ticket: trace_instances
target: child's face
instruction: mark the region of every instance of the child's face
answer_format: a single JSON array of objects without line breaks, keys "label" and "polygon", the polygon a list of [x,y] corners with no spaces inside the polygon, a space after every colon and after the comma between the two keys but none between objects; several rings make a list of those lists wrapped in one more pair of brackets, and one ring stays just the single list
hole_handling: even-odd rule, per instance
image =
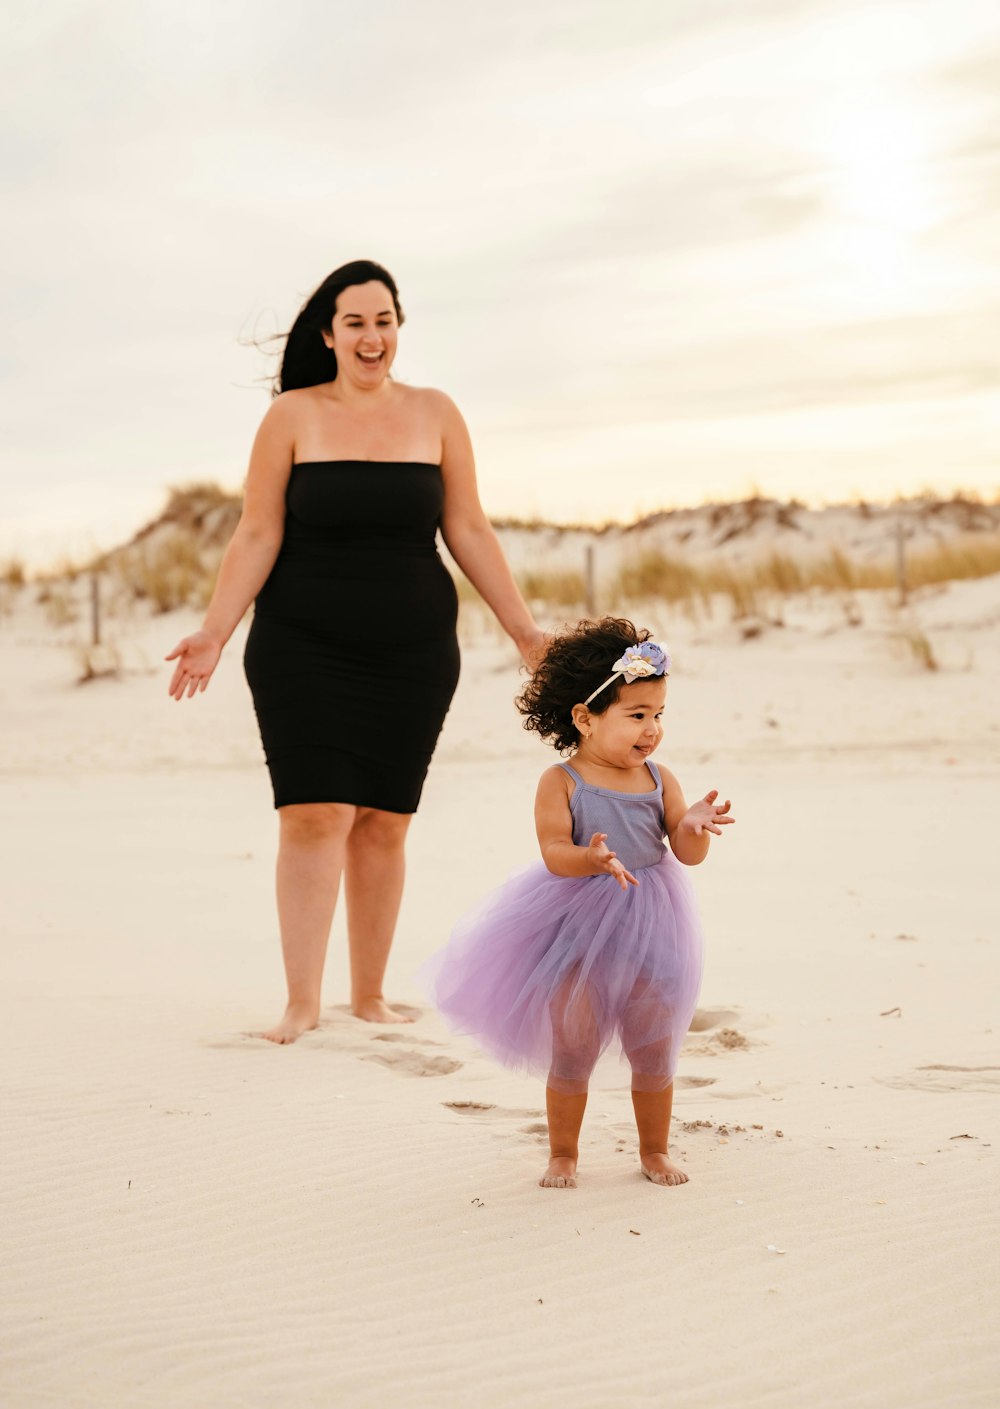
[{"label": "child's face", "polygon": [[582,730],[587,745],[602,761],[614,766],[625,768],[641,767],[658,746],[664,736],[661,719],[666,697],[666,678],[654,677],[623,686],[618,699],[602,714],[589,716]]}]

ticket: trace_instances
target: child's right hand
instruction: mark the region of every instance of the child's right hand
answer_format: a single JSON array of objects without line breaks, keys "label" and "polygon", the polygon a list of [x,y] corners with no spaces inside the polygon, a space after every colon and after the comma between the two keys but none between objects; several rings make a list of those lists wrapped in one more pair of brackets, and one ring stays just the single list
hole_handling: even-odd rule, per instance
[{"label": "child's right hand", "polygon": [[617,858],[615,853],[606,846],[607,834],[594,833],[587,848],[588,856],[597,873],[606,873],[614,876],[623,891],[627,891],[629,884],[638,886],[639,882],[635,876],[631,874]]}]

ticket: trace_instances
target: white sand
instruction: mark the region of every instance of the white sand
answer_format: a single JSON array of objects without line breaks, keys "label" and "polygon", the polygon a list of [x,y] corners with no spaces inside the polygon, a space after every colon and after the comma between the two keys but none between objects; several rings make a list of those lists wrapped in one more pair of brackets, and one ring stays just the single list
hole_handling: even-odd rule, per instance
[{"label": "white sand", "polygon": [[[205,697],[175,705],[155,661],[193,621],[182,615],[117,628],[129,675],[76,688],[68,640],[23,600],[0,623],[0,805],[4,821],[3,1016],[5,1024],[0,1402],[5,1406],[408,1406],[692,1406],[988,1406],[998,1401],[996,1151],[1000,1137],[995,796],[1000,775],[1000,594],[996,580],[953,586],[914,609],[943,667],[932,675],[916,665],[885,603],[865,601],[861,628],[820,602],[789,612],[787,627],[744,642],[735,628],[652,620],[670,639],[676,659],[663,752],[691,797],[715,785],[733,796],[738,822],[696,874],[710,945],[701,1011],[678,1077],[673,1144],[692,1179],[680,1189],[657,1189],[639,1176],[625,1075],[614,1068],[590,1098],[577,1191],[539,1190],[545,1146],[540,1083],[499,1070],[428,1012],[405,1031],[368,1027],[346,1014],[344,924],[334,925],[322,1027],[287,1049],[248,1036],[280,1015],[282,979],[271,892],[275,821],[235,642]],[[411,835],[409,884],[390,972],[389,997],[417,1005],[411,974],[466,904],[534,854],[530,799],[547,751],[523,732],[509,702],[518,684],[511,654],[486,631],[466,648],[464,677]]]}]

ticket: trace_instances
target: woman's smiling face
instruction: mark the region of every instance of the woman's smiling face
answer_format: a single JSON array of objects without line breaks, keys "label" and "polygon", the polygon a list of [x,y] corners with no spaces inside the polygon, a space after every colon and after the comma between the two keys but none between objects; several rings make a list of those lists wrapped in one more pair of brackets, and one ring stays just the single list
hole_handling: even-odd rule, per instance
[{"label": "woman's smiling face", "polygon": [[385,380],[395,356],[398,334],[398,322],[391,293],[381,282],[374,281],[349,287],[338,296],[331,329],[323,332],[324,342],[336,353],[338,376],[343,375],[360,387],[373,387]]}]

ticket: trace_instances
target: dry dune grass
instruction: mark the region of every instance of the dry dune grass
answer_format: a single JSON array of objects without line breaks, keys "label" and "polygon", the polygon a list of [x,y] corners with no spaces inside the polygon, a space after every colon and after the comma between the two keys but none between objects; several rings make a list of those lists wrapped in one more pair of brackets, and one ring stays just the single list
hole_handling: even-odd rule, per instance
[{"label": "dry dune grass", "polygon": [[19,558],[11,557],[0,561],[0,616],[6,616],[13,610],[20,598],[27,581],[25,565]]},{"label": "dry dune grass", "polygon": [[520,588],[527,599],[542,601],[551,606],[571,606],[583,604],[586,591],[582,572],[569,570],[557,571],[543,571],[533,570],[518,574]]},{"label": "dry dune grass", "polygon": [[24,586],[27,580],[26,569],[23,560],[15,556],[0,561],[0,584],[6,587],[17,589]]},{"label": "dry dune grass", "polygon": [[[900,584],[895,565],[854,561],[840,548],[832,548],[827,554],[807,562],[774,550],[759,562],[737,568],[724,564],[702,568],[673,554],[649,553],[622,569],[611,593],[617,605],[635,599],[664,601],[694,617],[712,614],[713,599],[727,601],[733,621],[744,619],[789,596],[815,591],[840,594],[872,590],[899,590]],[[1000,535],[967,535],[908,555],[905,562],[905,586],[912,590],[958,579],[978,578],[1000,573]]]},{"label": "dry dune grass", "polygon": [[202,610],[210,599],[223,553],[239,519],[241,498],[211,483],[194,483],[170,489],[164,513],[141,530],[127,545],[102,556],[90,568],[106,573],[137,601],[148,602],[155,614],[164,613],[186,605]]},{"label": "dry dune grass", "polygon": [[[721,612],[737,623],[763,617],[779,619],[785,600],[814,592],[837,595],[849,621],[856,619],[855,592],[901,590],[887,523],[882,554],[873,560],[834,544],[819,553],[799,531],[809,511],[799,504],[782,504],[759,497],[733,504],[706,504],[699,510],[682,511],[683,525],[673,524],[679,546],[639,549],[638,531],[673,519],[667,510],[623,531],[634,552],[617,569],[605,574],[590,608],[581,553],[579,568],[530,539],[528,564],[515,574],[526,598],[548,613],[583,614],[590,610],[625,610],[637,602],[664,603],[694,621],[710,619]],[[172,487],[164,511],[128,543],[89,562],[65,560],[35,579],[50,623],[62,627],[78,620],[83,610],[79,579],[99,574],[106,613],[112,617],[140,602],[157,615],[185,606],[203,609],[212,593],[221,557],[240,516],[240,497],[208,482]],[[906,542],[905,587],[914,590],[949,581],[1000,573],[1000,542],[995,510],[968,495],[945,500],[914,501],[905,506],[933,546]],[[0,590],[9,598],[27,583],[25,564],[12,557],[0,565]],[[532,534],[539,529],[558,542],[578,528],[514,522],[497,524],[501,533]],[[460,604],[466,617],[479,598],[471,584],[454,569]],[[732,551],[738,540],[763,531],[757,556],[746,562]],[[864,503],[845,507],[859,523],[882,511]],[[765,546],[771,530],[779,539],[802,545],[801,554]],[[712,536],[697,554],[687,539],[698,532]],[[589,530],[592,542],[611,530]]]},{"label": "dry dune grass", "polygon": [[907,578],[912,586],[922,586],[944,581],[984,577],[1000,572],[1000,535],[969,535],[940,545],[931,553],[915,553],[907,565]]},{"label": "dry dune grass", "polygon": [[182,606],[205,607],[210,599],[218,569],[219,555],[209,562],[195,535],[176,534],[150,544],[134,544],[121,551],[109,564],[110,569],[137,600],[148,601],[155,613],[164,613]]},{"label": "dry dune grass", "polygon": [[[758,562],[739,566],[724,562],[701,567],[679,555],[650,551],[624,566],[601,594],[607,607],[621,610],[631,601],[661,601],[695,620],[713,617],[720,606],[735,622],[776,610],[785,598],[815,591],[842,595],[871,590],[898,591],[899,583],[894,565],[860,562],[835,547],[826,554],[808,562],[774,550]],[[138,601],[147,601],[155,612],[162,613],[187,605],[203,610],[211,596],[222,551],[221,544],[205,545],[196,529],[134,542],[106,559],[104,565]],[[906,557],[906,586],[911,589],[1000,573],[1000,535],[970,535]],[[586,586],[583,570],[531,568],[516,575],[526,599],[554,610],[586,610]],[[478,598],[465,576],[455,573],[460,603],[465,606]]]},{"label": "dry dune grass", "polygon": [[925,670],[931,672],[937,672],[940,667],[931,642],[926,633],[916,626],[907,626],[899,631],[896,638],[910,654],[915,662]]}]

